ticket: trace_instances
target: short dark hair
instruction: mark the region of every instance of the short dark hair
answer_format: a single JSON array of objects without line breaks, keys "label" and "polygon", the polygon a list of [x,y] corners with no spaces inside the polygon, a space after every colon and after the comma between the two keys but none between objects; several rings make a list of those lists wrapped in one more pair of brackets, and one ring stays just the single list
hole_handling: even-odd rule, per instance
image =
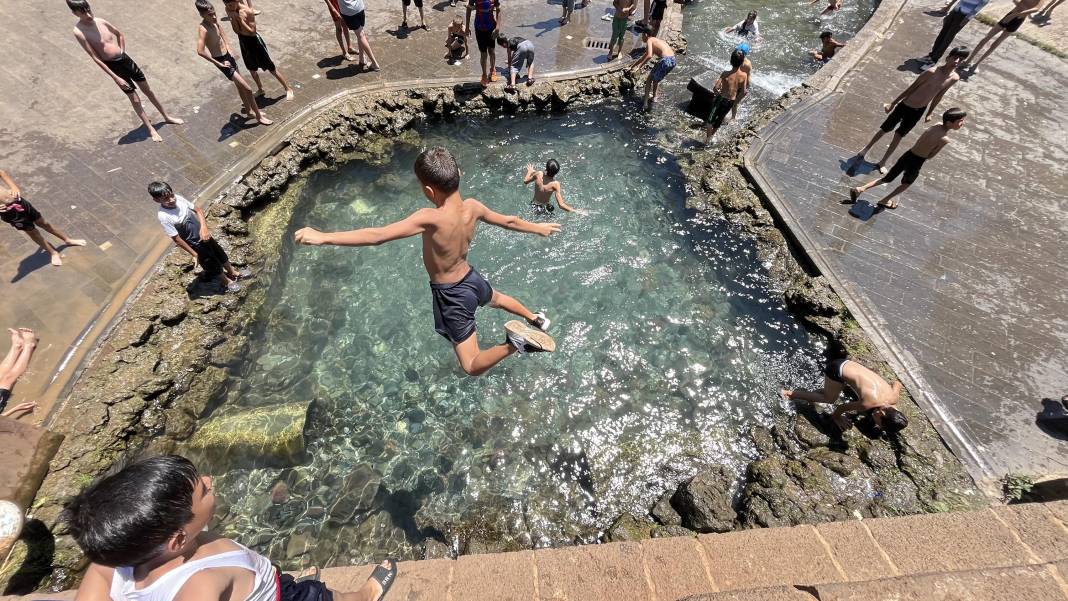
[{"label": "short dark hair", "polygon": [[507,47],[509,43],[508,38],[502,33],[496,37],[496,43],[501,46]]},{"label": "short dark hair", "polygon": [[751,10],[747,15],[746,20],[753,19],[757,18],[758,14],[756,10]]},{"label": "short dark hair", "polygon": [[442,192],[451,193],[458,190],[460,177],[459,168],[452,154],[446,149],[441,146],[423,151],[417,158],[414,167],[418,179],[422,184],[430,186]]},{"label": "short dark hair", "polygon": [[957,121],[966,117],[968,113],[962,109],[957,107],[953,107],[945,111],[942,116],[943,124]]},{"label": "short dark hair", "polygon": [[822,39],[832,37],[832,32],[828,30],[825,30],[820,34],[819,38]]},{"label": "short dark hair", "polygon": [[908,420],[904,414],[896,409],[891,407],[887,407],[883,409],[882,427],[882,431],[888,434],[896,434],[908,426]]},{"label": "short dark hair", "polygon": [[198,11],[203,14],[209,10],[213,9],[213,5],[207,0],[195,0],[195,6]]},{"label": "short dark hair", "polygon": [[962,59],[967,59],[971,52],[969,48],[965,46],[958,46],[951,49],[946,58],[960,57]]},{"label": "short dark hair", "polygon": [[549,159],[546,163],[546,174],[551,177],[556,175],[560,171],[560,166],[558,162],[554,159]]},{"label": "short dark hair", "polygon": [[88,0],[66,0],[66,3],[69,9],[73,12],[91,12],[91,8]]},{"label": "short dark hair", "polygon": [[169,197],[174,194],[173,190],[167,182],[155,181],[148,184],[148,193],[155,199],[161,199]]},{"label": "short dark hair", "polygon": [[745,53],[740,50],[736,50],[731,53],[730,59],[730,64],[732,68],[737,68],[744,64],[745,58]]},{"label": "short dark hair", "polygon": [[186,458],[176,455],[164,455],[143,460],[125,467],[116,473],[99,480],[83,490],[67,505],[62,518],[69,526],[70,532],[87,557],[93,562],[111,567],[140,565],[161,554],[164,544],[193,518],[192,503],[199,476],[195,466]]}]

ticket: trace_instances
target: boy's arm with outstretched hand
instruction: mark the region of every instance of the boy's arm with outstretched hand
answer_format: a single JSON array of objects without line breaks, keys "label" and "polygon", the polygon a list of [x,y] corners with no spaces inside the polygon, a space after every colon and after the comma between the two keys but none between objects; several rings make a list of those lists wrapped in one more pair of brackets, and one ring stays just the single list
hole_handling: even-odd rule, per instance
[{"label": "boy's arm with outstretched hand", "polygon": [[382,227],[361,229],[342,232],[321,232],[313,228],[308,227],[302,228],[295,233],[295,242],[305,245],[370,246],[382,244],[389,241],[410,237],[424,232],[431,221],[431,209],[421,209],[403,220]]},{"label": "boy's arm with outstretched hand", "polygon": [[555,187],[555,198],[560,208],[568,212],[572,212],[576,210],[566,203],[563,198],[562,193],[562,188],[558,182]]},{"label": "boy's arm with outstretched hand", "polygon": [[528,165],[526,174],[524,177],[524,185],[528,185],[536,179],[537,173],[532,165]]},{"label": "boy's arm with outstretched hand", "polygon": [[546,237],[559,231],[561,225],[554,223],[549,223],[537,224],[526,221],[516,216],[506,216],[491,210],[481,203],[477,201],[470,201],[477,203],[479,219],[484,222],[493,225],[506,229],[526,233],[533,233]]}]

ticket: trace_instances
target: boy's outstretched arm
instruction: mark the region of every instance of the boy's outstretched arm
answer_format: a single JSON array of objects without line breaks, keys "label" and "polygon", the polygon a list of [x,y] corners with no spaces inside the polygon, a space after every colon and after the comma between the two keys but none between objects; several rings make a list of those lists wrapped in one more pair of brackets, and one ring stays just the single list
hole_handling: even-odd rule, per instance
[{"label": "boy's outstretched arm", "polygon": [[537,224],[526,221],[516,216],[506,216],[491,210],[475,200],[479,209],[479,219],[486,223],[507,229],[520,232],[537,234],[546,237],[559,231],[560,225],[556,223],[551,223]]},{"label": "boy's outstretched arm", "polygon": [[560,208],[568,212],[573,212],[575,209],[566,203],[562,197],[562,193],[561,186],[557,183],[555,190],[555,197],[556,201]]},{"label": "boy's outstretched arm", "polygon": [[405,219],[383,227],[375,228],[366,228],[342,232],[321,232],[313,228],[308,227],[302,228],[295,233],[295,242],[305,245],[370,246],[382,244],[389,241],[413,236],[424,232],[431,221],[430,209],[420,209]]},{"label": "boy's outstretched arm", "polygon": [[528,185],[536,179],[537,173],[532,165],[528,164],[527,169],[526,175],[524,177],[524,185]]}]

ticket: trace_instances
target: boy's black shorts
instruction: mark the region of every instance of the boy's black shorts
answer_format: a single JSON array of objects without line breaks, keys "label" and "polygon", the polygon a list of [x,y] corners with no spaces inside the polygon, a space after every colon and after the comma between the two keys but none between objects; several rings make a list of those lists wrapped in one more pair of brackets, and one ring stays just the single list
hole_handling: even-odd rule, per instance
[{"label": "boy's black shorts", "polygon": [[453,283],[431,283],[435,324],[435,330],[454,344],[459,344],[476,332],[475,312],[478,307],[486,305],[492,299],[493,289],[485,279],[472,267],[461,281]]},{"label": "boy's black shorts", "polygon": [[882,179],[881,181],[885,183],[891,182],[898,177],[902,173],[902,184],[911,184],[915,182],[926,159],[909,150],[902,154]]},{"label": "boy's black shorts", "polygon": [[485,30],[475,29],[475,35],[479,51],[490,51],[494,50],[495,39],[493,30]]},{"label": "boy's black shorts", "polygon": [[322,581],[310,580],[298,582],[291,576],[284,573],[279,573],[279,601],[333,601],[333,594]]},{"label": "boy's black shorts", "polygon": [[897,104],[893,110],[879,128],[883,131],[888,133],[894,129],[895,125],[900,124],[896,132],[902,137],[906,136],[922,118],[925,107],[917,108],[909,107],[902,102]]},{"label": "boy's black shorts", "polygon": [[[423,0],[414,0],[415,7],[422,8],[423,4]],[[407,7],[408,6],[412,4],[413,0],[402,0],[403,6]]]},{"label": "boy's black shorts", "polygon": [[205,278],[213,278],[219,276],[223,271],[223,265],[229,262],[228,256],[222,248],[214,238],[210,238],[206,240],[202,240],[195,245],[194,249],[198,258],[198,262],[203,270],[203,274]]}]

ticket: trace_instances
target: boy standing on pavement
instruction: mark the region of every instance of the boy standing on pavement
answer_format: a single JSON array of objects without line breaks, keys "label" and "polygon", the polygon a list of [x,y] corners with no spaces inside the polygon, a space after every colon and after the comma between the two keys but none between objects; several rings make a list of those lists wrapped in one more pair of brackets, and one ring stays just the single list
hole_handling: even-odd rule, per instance
[{"label": "boy standing on pavement", "polygon": [[146,128],[152,140],[161,142],[162,138],[153,126],[144,110],[137,89],[141,90],[169,124],[183,124],[183,120],[169,115],[152,91],[142,70],[125,52],[125,38],[122,32],[106,21],[94,17],[88,0],[67,0],[68,7],[79,20],[74,30],[75,38],[90,57],[116,84],[127,96],[135,112]]},{"label": "boy standing on pavement", "polygon": [[202,22],[198,27],[197,54],[215,66],[231,81],[235,84],[244,108],[242,112],[248,117],[254,117],[260,125],[270,125],[274,123],[260,110],[250,87],[239,72],[235,58],[217,19],[216,12],[208,0],[196,0],[195,5],[202,18]]},{"label": "boy standing on pavement", "polygon": [[926,107],[925,123],[931,120],[931,115],[945,94],[961,78],[956,71],[959,64],[969,56],[969,50],[962,46],[953,49],[948,55],[944,64],[936,68],[930,68],[919,76],[890,103],[883,106],[885,112],[889,115],[869,142],[854,158],[863,162],[866,154],[883,136],[898,126],[890,145],[876,166],[880,173],[886,174],[886,163],[901,141],[919,121]]},{"label": "boy standing on pavement", "polygon": [[917,60],[926,66],[937,63],[948,48],[955,37],[972,18],[979,13],[989,0],[957,0],[957,6],[944,17],[942,27],[928,55]]},{"label": "boy standing on pavement", "polygon": [[677,64],[674,52],[670,45],[651,34],[648,28],[642,28],[642,39],[646,46],[646,52],[628,69],[632,74],[655,56],[659,59],[646,81],[642,108],[647,111],[652,103],[657,100],[659,83],[672,71]]},{"label": "boy standing on pavement", "polygon": [[471,15],[475,13],[475,36],[480,55],[482,71],[481,85],[486,86],[491,82],[497,81],[495,51],[496,33],[500,27],[501,11],[499,0],[469,0],[465,20],[465,31],[471,31]]},{"label": "boy standing on pavement", "polygon": [[153,200],[159,205],[157,216],[164,231],[174,241],[175,245],[189,253],[202,268],[204,280],[217,279],[227,290],[237,291],[236,280],[243,276],[231,264],[228,257],[217,241],[212,238],[202,211],[185,198],[175,194],[169,184],[157,181],[149,184],[148,191]]},{"label": "boy standing on pavement", "polygon": [[[368,38],[365,32],[366,17],[364,0],[339,0],[339,8],[344,24],[356,34],[359,57],[358,67],[362,70],[367,69],[373,72],[381,70],[370,46]],[[370,61],[369,67],[364,59],[365,53]]]},{"label": "boy standing on pavement", "polygon": [[[420,27],[428,32],[429,30],[425,23],[423,5],[423,0],[414,0],[415,5],[418,11],[420,19]],[[401,28],[408,30],[407,16],[408,8],[412,1],[412,0],[402,0],[402,21]]]},{"label": "boy standing on pavement", "polygon": [[851,201],[856,202],[861,194],[872,187],[892,182],[902,173],[902,183],[878,202],[878,205],[890,209],[897,209],[897,202],[893,198],[902,193],[916,180],[925,161],[936,156],[949,141],[948,135],[950,131],[961,129],[964,124],[967,113],[960,108],[951,108],[944,112],[942,124],[933,126],[923,133],[910,150],[901,155],[885,176],[871,181],[866,184],[850,189]]},{"label": "boy standing on pavement", "polygon": [[[551,323],[543,313],[533,313],[518,301],[494,289],[466,260],[479,221],[514,231],[548,236],[560,230],[557,223],[533,224],[517,217],[498,214],[475,199],[463,199],[459,191],[460,171],[451,153],[441,147],[423,151],[416,160],[415,171],[425,196],[435,206],[418,210],[403,220],[381,227],[366,228],[347,232],[324,233],[307,226],[295,232],[295,242],[307,245],[372,246],[417,235],[422,237],[424,266],[430,278],[436,331],[451,342],[461,368],[469,375],[480,376],[513,353],[548,352],[555,350],[555,341],[545,333]],[[479,347],[474,312],[487,304],[522,317],[526,323],[514,320],[505,323],[506,341],[484,350]]]},{"label": "boy standing on pavement", "polygon": [[25,232],[39,247],[50,255],[52,266],[62,266],[62,259],[59,251],[46,240],[37,229],[39,227],[47,231],[61,240],[68,246],[85,246],[87,241],[80,239],[71,239],[64,233],[44,219],[40,212],[21,196],[20,189],[6,171],[0,170],[0,179],[3,183],[0,193],[0,220],[11,225],[16,229]]},{"label": "boy standing on pavement", "polygon": [[[636,8],[636,0],[613,0],[613,5],[615,10],[612,22],[612,33],[608,50],[609,55],[607,60],[612,61],[621,56],[630,17]],[[618,43],[618,49],[614,51],[613,50]]]},{"label": "boy standing on pavement", "polygon": [[706,129],[705,145],[707,145],[721,126],[727,114],[734,108],[742,93],[748,89],[748,77],[742,68],[746,56],[739,50],[735,50],[730,57],[731,70],[723,72],[712,88],[716,96]]},{"label": "boy standing on pavement", "polygon": [[342,58],[347,61],[354,60],[357,50],[352,48],[349,31],[341,15],[338,0],[325,0],[333,22],[335,26],[335,32],[336,38],[342,53]]},{"label": "boy standing on pavement", "polygon": [[239,38],[239,45],[245,66],[249,71],[257,86],[257,94],[264,94],[261,80],[257,71],[262,70],[271,73],[286,90],[286,100],[293,100],[294,92],[281,73],[277,69],[269,54],[266,44],[258,33],[253,10],[238,0],[224,0],[226,11],[231,21],[232,28]]}]

